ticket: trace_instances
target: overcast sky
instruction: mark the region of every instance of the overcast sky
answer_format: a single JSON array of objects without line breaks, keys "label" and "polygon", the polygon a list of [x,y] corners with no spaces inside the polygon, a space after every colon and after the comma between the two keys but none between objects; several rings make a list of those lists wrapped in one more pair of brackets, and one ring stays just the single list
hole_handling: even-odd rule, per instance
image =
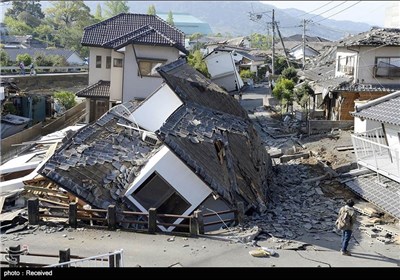
[{"label": "overcast sky", "polygon": [[[337,20],[350,20],[356,22],[363,22],[372,25],[376,25],[383,26],[384,24],[385,11],[388,6],[393,3],[398,3],[398,1],[259,1],[261,2],[269,4],[281,9],[290,8],[294,8],[315,14],[321,14],[321,16]],[[306,19],[312,17],[309,15],[303,15]],[[332,15],[335,16],[328,17]]]}]

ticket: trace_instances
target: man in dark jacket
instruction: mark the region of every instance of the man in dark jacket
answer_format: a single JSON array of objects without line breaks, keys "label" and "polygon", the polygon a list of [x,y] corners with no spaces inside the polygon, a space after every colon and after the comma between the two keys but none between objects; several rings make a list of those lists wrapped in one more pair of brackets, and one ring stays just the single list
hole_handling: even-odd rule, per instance
[{"label": "man in dark jacket", "polygon": [[342,237],[341,250],[341,254],[344,255],[351,256],[351,254],[347,249],[350,240],[352,235],[353,227],[356,221],[356,213],[354,207],[353,209],[354,201],[350,199],[346,201],[346,205],[342,207],[339,211],[339,218],[342,214],[347,213],[348,219],[347,217],[345,225],[342,229]]}]

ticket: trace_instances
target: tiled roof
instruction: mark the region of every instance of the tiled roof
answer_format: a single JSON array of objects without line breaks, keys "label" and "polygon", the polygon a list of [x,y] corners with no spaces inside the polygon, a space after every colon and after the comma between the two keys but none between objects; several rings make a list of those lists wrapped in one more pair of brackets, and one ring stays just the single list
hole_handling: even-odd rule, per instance
[{"label": "tiled roof", "polygon": [[[267,178],[271,168],[269,157],[262,143],[247,114],[236,100],[207,79],[191,67],[181,61],[177,61],[160,68],[159,72],[169,86],[175,91],[185,104],[171,115],[157,133],[167,146],[184,162],[207,184],[228,202],[234,205],[239,201],[243,201],[247,207],[253,207],[259,210],[265,205],[268,188]],[[215,144],[218,139],[223,144],[225,156],[222,163],[218,157]]]},{"label": "tiled roof", "polygon": [[356,111],[351,113],[354,116],[367,119],[376,121],[395,125],[400,126],[400,90],[369,102],[360,106],[356,106]]},{"label": "tiled roof", "polygon": [[112,108],[109,112],[94,123],[84,127],[68,138],[63,144],[38,172],[47,177],[92,206],[105,209],[111,204],[115,204],[120,208],[126,208],[122,200],[122,196],[133,181],[139,174],[141,169],[147,162],[160,148],[160,144],[150,145],[142,141],[139,132],[133,129],[128,129],[117,124],[136,126],[126,118],[127,108],[131,113],[138,106],[138,102],[130,101]]},{"label": "tiled roof", "polygon": [[130,43],[139,44],[147,44],[156,45],[173,46],[186,53],[184,46],[184,33],[169,24],[158,16],[141,14],[122,13],[118,15],[91,26],[85,28],[81,43],[85,46],[96,46],[108,48],[120,48]]},{"label": "tiled roof", "polygon": [[76,96],[81,97],[85,97],[92,98],[96,97],[97,98],[109,98],[110,96],[110,81],[104,81],[100,80],[100,81],[81,90],[76,93]]},{"label": "tiled roof", "polygon": [[345,38],[338,42],[338,46],[379,46],[383,45],[392,46],[400,46],[400,28],[374,28],[369,31]]},{"label": "tiled roof", "polygon": [[159,73],[166,82],[175,92],[183,102],[193,102],[205,107],[225,113],[235,115],[243,118],[247,116],[246,112],[240,104],[231,96],[221,88],[192,67],[187,64],[182,58],[160,68]]},{"label": "tiled roof", "polygon": [[[157,133],[164,143],[208,185],[222,197],[232,205],[239,201],[244,201],[246,206],[260,210],[260,202],[265,206],[268,187],[266,179],[271,168],[268,164],[267,155],[256,132],[253,127],[250,120],[226,114],[193,104],[182,107],[174,113]],[[219,140],[223,145],[226,152],[222,163],[218,157],[215,144]]]},{"label": "tiled roof", "polygon": [[357,84],[345,84],[340,86],[335,89],[338,91],[346,91],[373,92],[394,92],[400,90],[400,85],[398,84],[383,84],[385,85],[379,84],[359,84],[355,83]]}]

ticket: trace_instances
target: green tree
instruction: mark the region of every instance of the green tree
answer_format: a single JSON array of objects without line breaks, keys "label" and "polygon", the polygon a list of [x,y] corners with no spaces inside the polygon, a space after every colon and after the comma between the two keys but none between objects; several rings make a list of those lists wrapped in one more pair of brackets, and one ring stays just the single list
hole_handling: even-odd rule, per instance
[{"label": "green tree", "polygon": [[167,18],[166,22],[167,20],[167,24],[168,23],[173,26],[175,25],[174,22],[173,14],[172,11],[169,11]]},{"label": "green tree", "polygon": [[275,73],[276,75],[280,75],[284,69],[288,67],[287,65],[286,58],[283,56],[277,56],[275,60]]},{"label": "green tree", "polygon": [[14,19],[9,16],[7,16],[4,18],[4,22],[8,29],[10,35],[22,35],[31,34],[33,33],[33,29],[24,22]]},{"label": "green tree", "polygon": [[18,63],[23,62],[25,66],[27,66],[31,64],[32,63],[32,59],[31,56],[27,53],[23,54],[20,54],[16,56],[16,60]]},{"label": "green tree", "polygon": [[273,96],[280,101],[281,104],[286,104],[286,111],[288,111],[289,105],[293,104],[294,97],[293,88],[294,90],[295,83],[291,80],[283,78],[279,78],[272,92]]},{"label": "green tree", "polygon": [[156,10],[155,5],[150,5],[148,8],[147,14],[152,15],[156,15]]},{"label": "green tree", "polygon": [[105,18],[109,18],[117,15],[121,13],[128,13],[130,9],[128,3],[128,1],[105,1],[104,4],[105,8],[104,12]]},{"label": "green tree", "polygon": [[188,57],[188,64],[195,68],[197,70],[205,76],[209,78],[210,76],[210,74],[208,72],[207,66],[203,59],[202,58],[202,54],[199,50],[195,50],[195,51],[190,53]]},{"label": "green tree", "polygon": [[202,36],[203,38],[203,34],[198,32],[196,32],[189,36],[189,40],[192,42],[194,41],[196,42],[192,48],[194,50],[199,50],[205,46],[205,43],[201,43],[198,41]]},{"label": "green tree", "polygon": [[96,7],[96,9],[94,17],[96,20],[101,21],[103,20],[102,11],[102,9],[100,3],[98,3]]},{"label": "green tree", "polygon": [[42,24],[37,27],[34,30],[35,39],[37,39],[46,42],[47,47],[49,47],[49,45],[54,45],[54,43],[52,41],[54,37],[54,35],[52,34],[54,30],[52,29],[50,25],[44,24]]},{"label": "green tree", "polygon": [[55,99],[57,99],[66,109],[67,110],[71,108],[76,105],[75,95],[73,92],[65,91],[59,91],[61,92],[57,92],[53,95]]},{"label": "green tree", "polygon": [[88,48],[81,45],[81,41],[84,27],[95,23],[96,21],[90,13],[90,8],[84,4],[84,1],[58,1],[56,2],[52,2],[52,7],[46,10],[46,19],[53,30],[52,34],[54,37],[54,45],[58,47],[62,47],[77,51],[82,55],[88,55]]},{"label": "green tree", "polygon": [[255,77],[255,73],[250,71],[250,69],[244,69],[240,71],[240,74],[239,74],[242,79],[254,79]]},{"label": "green tree", "polygon": [[85,27],[81,26],[94,18],[90,13],[90,8],[84,4],[84,1],[56,1],[54,2],[49,2],[53,5],[46,10],[46,14],[50,22],[56,30],[58,30],[67,27]]},{"label": "green tree", "polygon": [[10,58],[6,51],[2,49],[0,51],[0,66],[4,67],[6,66],[10,66],[11,64]]},{"label": "green tree", "polygon": [[311,86],[307,83],[303,83],[300,87],[296,88],[294,92],[296,96],[296,100],[299,105],[304,109],[306,108],[310,98],[311,97],[313,97],[314,100],[315,93]]},{"label": "green tree", "polygon": [[292,66],[284,69],[281,74],[282,77],[293,81],[295,83],[297,83],[298,79],[297,74],[297,70],[293,67]]},{"label": "green tree", "polygon": [[29,26],[33,28],[34,28],[40,25],[42,21],[38,18],[25,11],[19,14],[17,18],[20,22],[24,22],[25,23]]},{"label": "green tree", "polygon": [[257,33],[252,33],[249,38],[251,45],[252,48],[260,49],[261,50],[265,50],[269,49],[269,45],[268,43],[269,41],[269,37],[266,37],[268,36]]},{"label": "green tree", "polygon": [[43,12],[42,11],[40,1],[12,1],[12,7],[6,10],[5,16],[8,16],[15,19],[18,18],[19,14],[23,12],[27,12],[28,13],[32,16],[38,19],[43,19],[45,16]]}]

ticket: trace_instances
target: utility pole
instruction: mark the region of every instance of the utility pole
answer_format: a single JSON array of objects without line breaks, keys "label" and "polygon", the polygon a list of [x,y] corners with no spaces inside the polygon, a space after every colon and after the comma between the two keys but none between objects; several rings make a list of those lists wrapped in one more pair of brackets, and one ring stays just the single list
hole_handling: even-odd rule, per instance
[{"label": "utility pole", "polygon": [[275,75],[275,43],[275,22],[274,9],[272,9],[272,75]]},{"label": "utility pole", "polygon": [[305,67],[305,39],[306,25],[306,21],[307,20],[303,19],[303,44],[302,48],[303,46],[303,64],[302,68],[304,71]]},{"label": "utility pole", "polygon": [[275,21],[276,25],[276,26],[280,40],[284,51],[286,60],[288,67],[292,66],[290,64],[290,63],[287,51],[285,47],[284,42],[282,37],[277,23]]}]

